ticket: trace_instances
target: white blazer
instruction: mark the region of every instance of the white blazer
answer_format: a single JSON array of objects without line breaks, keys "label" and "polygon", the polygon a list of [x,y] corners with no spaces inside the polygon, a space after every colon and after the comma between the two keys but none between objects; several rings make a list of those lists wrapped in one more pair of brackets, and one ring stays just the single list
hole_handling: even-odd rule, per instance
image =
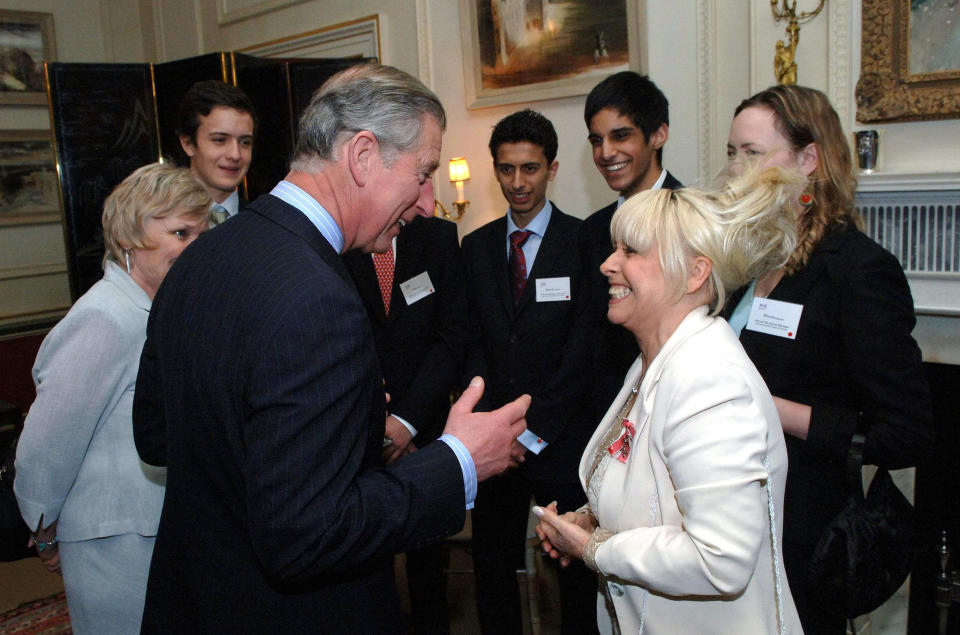
[{"label": "white blazer", "polygon": [[58,536],[61,541],[78,541],[129,533],[155,537],[164,495],[166,470],[141,463],[132,438],[132,402],[151,303],[144,290],[114,262],[107,262],[103,279],[92,286],[44,339],[32,371],[38,394],[28,413],[17,449],[14,489],[24,521],[35,530],[42,514],[44,527],[59,519]]},{"label": "white blazer", "polygon": [[[598,604],[600,629],[612,631],[608,605],[614,609],[621,633],[671,634],[690,633],[769,634],[802,632],[784,572],[781,548],[783,496],[787,470],[787,455],[779,418],[768,389],[724,319],[708,317],[706,306],[689,313],[650,365],[628,418],[637,428],[626,463],[610,458],[597,471],[598,480],[587,488],[586,478],[603,439],[642,374],[642,356],[633,365],[618,396],[589,443],[580,465],[580,475],[599,525],[615,534],[599,546],[594,556],[604,582]],[[776,543],[772,541],[770,517],[775,517]]]}]

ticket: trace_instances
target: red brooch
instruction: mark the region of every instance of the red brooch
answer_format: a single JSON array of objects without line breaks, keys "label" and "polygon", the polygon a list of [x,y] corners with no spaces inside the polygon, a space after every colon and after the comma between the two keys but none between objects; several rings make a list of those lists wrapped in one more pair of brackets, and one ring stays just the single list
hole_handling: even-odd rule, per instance
[{"label": "red brooch", "polygon": [[624,418],[623,423],[623,433],[615,442],[611,444],[608,450],[612,456],[622,463],[626,463],[629,456],[631,445],[635,432],[635,425],[630,421]]}]

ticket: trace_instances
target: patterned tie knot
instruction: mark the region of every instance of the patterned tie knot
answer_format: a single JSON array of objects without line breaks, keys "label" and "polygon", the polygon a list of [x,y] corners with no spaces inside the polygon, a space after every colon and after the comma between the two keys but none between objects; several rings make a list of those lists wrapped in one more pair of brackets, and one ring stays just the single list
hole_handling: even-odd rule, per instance
[{"label": "patterned tie knot", "polygon": [[218,204],[214,204],[211,209],[212,225],[218,225],[222,223],[229,218],[229,214],[224,206]]},{"label": "patterned tie knot", "polygon": [[513,249],[522,248],[532,232],[529,230],[519,230],[519,229],[512,232],[510,236],[511,246]]}]

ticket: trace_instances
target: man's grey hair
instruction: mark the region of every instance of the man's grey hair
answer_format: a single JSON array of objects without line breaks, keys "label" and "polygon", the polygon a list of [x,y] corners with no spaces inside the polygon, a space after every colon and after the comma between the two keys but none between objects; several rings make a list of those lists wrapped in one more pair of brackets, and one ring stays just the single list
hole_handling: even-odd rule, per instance
[{"label": "man's grey hair", "polygon": [[327,80],[315,93],[300,119],[297,146],[290,169],[306,172],[317,172],[317,161],[336,161],[340,145],[354,134],[365,130],[375,135],[387,165],[391,164],[397,154],[410,152],[419,144],[423,118],[427,114],[437,119],[442,131],[446,124],[445,112],[437,96],[416,78],[394,67],[375,64],[361,64],[344,70]]}]

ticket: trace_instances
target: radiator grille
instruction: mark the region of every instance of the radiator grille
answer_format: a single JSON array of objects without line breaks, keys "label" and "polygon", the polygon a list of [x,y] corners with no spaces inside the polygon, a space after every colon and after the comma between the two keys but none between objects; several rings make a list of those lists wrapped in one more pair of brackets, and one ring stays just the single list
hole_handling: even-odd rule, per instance
[{"label": "radiator grille", "polygon": [[905,192],[901,193],[875,192],[858,194],[856,201],[857,208],[864,220],[866,233],[898,258],[906,272],[921,272],[960,273],[960,191],[940,191],[936,192]]}]

